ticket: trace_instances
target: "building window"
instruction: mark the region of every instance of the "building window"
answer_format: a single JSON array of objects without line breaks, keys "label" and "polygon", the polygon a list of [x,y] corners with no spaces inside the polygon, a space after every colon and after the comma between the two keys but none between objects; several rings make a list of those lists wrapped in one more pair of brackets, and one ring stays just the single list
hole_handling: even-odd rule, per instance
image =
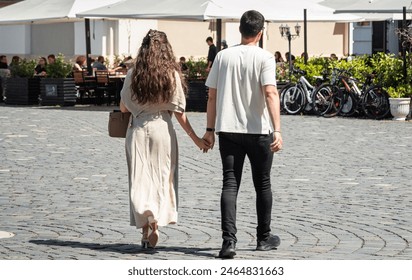
[{"label": "building window", "polygon": [[369,21],[365,21],[363,22],[358,22],[357,21],[356,26],[360,27],[363,27],[370,26],[370,22]]}]

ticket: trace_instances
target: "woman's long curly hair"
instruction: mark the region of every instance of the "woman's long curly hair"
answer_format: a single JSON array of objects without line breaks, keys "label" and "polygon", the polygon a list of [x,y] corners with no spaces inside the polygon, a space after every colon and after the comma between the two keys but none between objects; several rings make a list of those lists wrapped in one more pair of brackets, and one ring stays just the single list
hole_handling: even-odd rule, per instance
[{"label": "woman's long curly hair", "polygon": [[[134,70],[132,76],[131,88],[133,93],[133,97],[141,104],[152,103],[165,103],[170,101],[176,88],[176,84],[175,73],[178,72],[181,77],[181,70],[176,60],[171,46],[165,33],[157,30],[150,30],[144,38],[136,59]],[[187,89],[183,79],[181,78],[183,89]]]}]

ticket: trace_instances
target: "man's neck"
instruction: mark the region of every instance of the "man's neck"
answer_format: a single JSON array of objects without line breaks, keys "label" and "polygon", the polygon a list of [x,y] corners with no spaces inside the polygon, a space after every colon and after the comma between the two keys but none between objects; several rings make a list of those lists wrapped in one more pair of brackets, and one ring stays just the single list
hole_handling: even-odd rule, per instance
[{"label": "man's neck", "polygon": [[256,46],[258,43],[260,39],[260,36],[255,36],[257,37],[252,37],[248,38],[242,37],[241,41],[241,45],[245,45]]}]

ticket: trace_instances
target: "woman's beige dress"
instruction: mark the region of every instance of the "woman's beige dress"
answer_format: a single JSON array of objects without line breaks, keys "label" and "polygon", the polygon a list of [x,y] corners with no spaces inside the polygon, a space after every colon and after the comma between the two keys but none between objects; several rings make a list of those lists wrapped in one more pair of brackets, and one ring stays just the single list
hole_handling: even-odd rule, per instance
[{"label": "woman's beige dress", "polygon": [[169,103],[157,104],[148,104],[142,105],[132,98],[131,85],[131,76],[133,69],[131,69],[126,76],[121,94],[121,99],[128,110],[132,113],[131,124],[128,129],[125,142],[129,179],[130,209],[130,224],[139,228],[143,227],[148,221],[148,217],[152,216],[159,226],[163,226],[177,222],[178,150],[176,135],[171,118],[173,112],[184,112],[186,102],[184,93],[178,73],[175,74],[177,87],[173,98]]}]

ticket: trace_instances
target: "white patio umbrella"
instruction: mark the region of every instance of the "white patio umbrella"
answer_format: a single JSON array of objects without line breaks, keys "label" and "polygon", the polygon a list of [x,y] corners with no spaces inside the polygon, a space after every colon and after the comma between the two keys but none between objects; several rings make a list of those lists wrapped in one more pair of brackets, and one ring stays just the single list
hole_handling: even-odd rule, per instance
[{"label": "white patio umbrella", "polygon": [[77,13],[77,17],[100,18],[126,18],[149,19],[167,19],[190,20],[208,20],[213,18],[208,15],[216,12],[220,7],[221,0],[124,0],[102,7]]},{"label": "white patio umbrella", "polygon": [[303,20],[303,10],[306,9],[308,13],[308,21],[330,21],[335,22],[342,21],[346,22],[353,21],[360,21],[361,17],[348,14],[337,15],[333,13],[334,9],[317,4],[317,0],[294,0],[284,1],[262,0],[247,1],[243,0],[148,0],[124,0],[102,7],[83,12],[77,13],[77,17],[104,18],[128,18],[151,19],[175,19],[198,20],[223,19],[226,20],[238,20],[245,11],[250,10],[258,10],[264,15],[266,20],[275,22],[294,21],[299,21]]},{"label": "white patio umbrella", "polygon": [[120,0],[26,0],[1,8],[0,11],[0,24],[16,24],[39,23],[43,23],[71,21],[80,21],[76,17],[76,13],[107,5]]},{"label": "white patio umbrella", "polygon": [[[44,23],[67,22],[79,21],[80,19],[76,17],[77,13],[103,6],[119,1],[120,0],[41,0],[26,0],[1,8],[0,11],[0,24],[21,24]],[[88,70],[91,72],[91,60],[90,55],[91,51],[90,42],[90,30],[89,19],[85,19],[86,39],[86,53]]]},{"label": "white patio umbrella", "polygon": [[403,20],[403,7],[407,7],[407,13],[412,12],[411,0],[343,0],[325,0],[318,3],[320,4],[335,9],[335,14],[337,15],[343,13],[350,13],[358,16],[363,18],[368,21],[396,20]]},{"label": "white patio umbrella", "polygon": [[221,0],[221,9],[214,11],[214,14],[208,14],[209,16],[217,18],[228,19],[239,19],[245,10],[258,10],[264,15],[266,20],[273,22],[298,21],[303,21],[303,10],[306,9],[308,17],[307,16],[307,21],[320,22],[347,22],[360,21],[363,19],[358,16],[348,14],[334,15],[334,9],[317,4],[318,0],[295,0],[283,1],[263,0],[247,1],[225,0]]},{"label": "white patio umbrella", "polygon": [[407,7],[407,13],[412,11],[411,7],[412,1],[410,0],[362,0],[358,1],[346,5],[336,9],[336,13],[349,13],[347,12],[354,13],[402,13],[403,7]]}]

